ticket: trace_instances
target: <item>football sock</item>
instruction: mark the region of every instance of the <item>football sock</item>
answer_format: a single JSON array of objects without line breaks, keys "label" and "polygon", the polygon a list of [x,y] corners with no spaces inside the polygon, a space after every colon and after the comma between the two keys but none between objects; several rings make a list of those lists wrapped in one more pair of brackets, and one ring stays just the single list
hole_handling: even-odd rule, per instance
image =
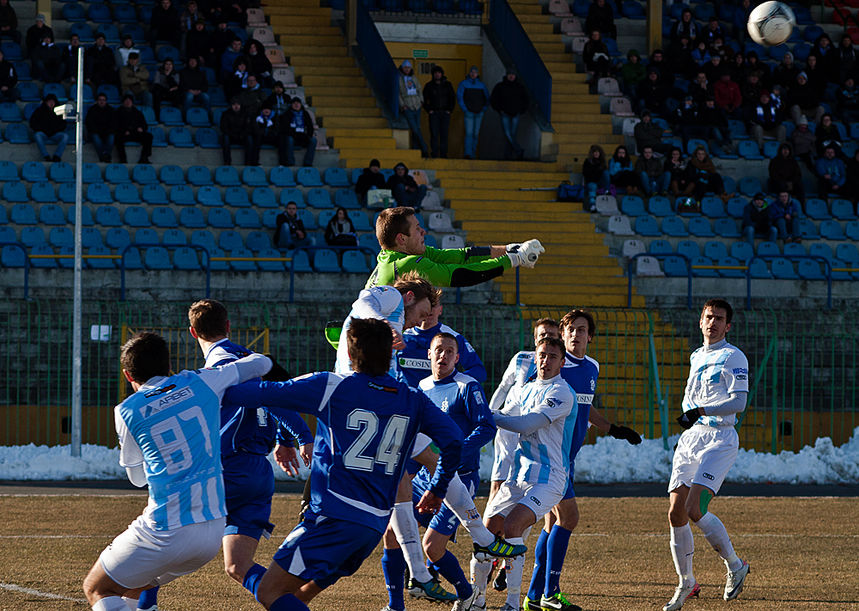
[{"label": "football sock", "polygon": [[142,591],[138,600],[137,608],[142,609],[147,609],[157,604],[157,596],[160,586],[156,586]]},{"label": "football sock", "polygon": [[527,595],[527,598],[534,601],[539,601],[544,591],[547,560],[547,544],[549,537],[549,533],[542,528],[534,549],[534,565]]},{"label": "football sock", "polygon": [[718,517],[713,514],[708,512],[695,524],[700,528],[706,539],[717,553],[729,563],[733,561],[733,566],[729,565],[730,570],[735,570],[741,567],[742,563],[737,556],[732,545],[730,538],[723,524]]},{"label": "football sock", "polygon": [[404,596],[404,585],[403,581],[406,564],[402,551],[399,547],[395,549],[384,549],[381,561],[385,583],[388,594],[388,605],[391,609],[402,610],[405,608]]},{"label": "football sock", "polygon": [[[507,603],[515,609],[519,609],[521,588],[523,578],[524,562],[525,562],[524,555],[519,555],[508,560],[509,568],[507,574]],[[522,537],[507,538],[511,544],[516,545],[525,544]]]},{"label": "football sock", "polygon": [[694,542],[691,528],[688,522],[683,527],[670,527],[670,545],[672,556],[677,574],[680,578],[681,585],[689,585],[695,582],[692,567],[692,562],[694,550]]},{"label": "football sock", "polygon": [[424,563],[424,557],[418,529],[418,525],[413,512],[413,503],[409,501],[395,503],[390,522],[391,526],[402,550],[412,578],[421,582],[429,581],[431,576]]},{"label": "football sock", "polygon": [[475,505],[472,496],[457,474],[450,482],[444,502],[453,512],[469,533],[472,539],[477,545],[485,547],[489,545],[494,541],[495,537],[486,527],[483,523],[480,514]]},{"label": "football sock", "polygon": [[546,570],[545,585],[545,595],[549,598],[560,591],[559,581],[571,535],[571,531],[556,524],[553,526],[548,538],[546,555],[548,562]]},{"label": "football sock", "polygon": [[266,571],[266,568],[260,565],[255,563],[245,574],[242,584],[256,599],[257,597],[257,592],[260,581],[263,575]]},{"label": "football sock", "polygon": [[444,555],[437,562],[428,561],[429,566],[442,576],[455,587],[458,598],[463,599],[468,597],[472,594],[473,588],[466,578],[464,573],[456,557],[450,551],[446,551]]},{"label": "football sock", "polygon": [[112,596],[99,599],[92,607],[92,611],[127,611],[127,606],[122,597],[116,596]]},{"label": "football sock", "polygon": [[472,583],[474,587],[478,589],[481,593],[485,594],[487,590],[487,584],[489,573],[491,572],[493,564],[491,560],[479,561],[472,556],[470,564],[470,570],[472,578]]},{"label": "football sock", "polygon": [[273,602],[269,608],[272,611],[309,611],[309,608],[292,594],[285,594]]}]

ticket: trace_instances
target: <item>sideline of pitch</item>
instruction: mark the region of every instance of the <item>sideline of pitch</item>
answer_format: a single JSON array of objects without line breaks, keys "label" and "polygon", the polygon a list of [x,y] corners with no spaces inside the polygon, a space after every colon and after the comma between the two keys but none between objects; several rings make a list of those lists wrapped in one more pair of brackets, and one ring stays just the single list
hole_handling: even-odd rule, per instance
[{"label": "sideline of pitch", "polygon": [[87,604],[87,599],[70,597],[37,590],[17,585],[0,582],[0,590],[5,590],[11,592],[44,598],[54,600],[58,600],[82,603]]}]

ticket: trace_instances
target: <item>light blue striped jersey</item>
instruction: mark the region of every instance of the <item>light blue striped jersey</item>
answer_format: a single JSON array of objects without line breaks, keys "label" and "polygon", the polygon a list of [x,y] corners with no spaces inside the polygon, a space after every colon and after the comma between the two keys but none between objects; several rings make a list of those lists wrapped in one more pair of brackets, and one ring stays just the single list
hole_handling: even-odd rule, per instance
[{"label": "light blue striped jersey", "polygon": [[149,488],[149,501],[143,516],[154,530],[170,530],[190,524],[208,521],[226,515],[224,489],[220,456],[220,403],[226,388],[240,381],[236,364],[231,363],[217,368],[191,371],[186,370],[169,377],[153,377],[115,408],[115,423],[121,446],[120,465],[124,467],[144,466]]},{"label": "light blue striped jersey", "polygon": [[[713,344],[702,346],[693,352],[690,358],[690,371],[682,404],[684,412],[700,407],[719,404],[726,401],[731,393],[748,392],[749,388],[748,375],[748,360],[742,351],[725,340]],[[724,416],[701,416],[697,422],[710,426],[734,426],[738,418],[735,413]]]},{"label": "light blue striped jersey", "polygon": [[[405,321],[405,311],[403,299],[398,290],[390,286],[379,286],[361,290],[357,300],[353,302],[351,311],[345,320],[342,327],[334,371],[337,373],[348,374],[352,372],[351,364],[348,354],[346,336],[352,319],[366,319],[371,318],[385,320],[393,329],[402,334]],[[396,377],[396,365],[392,356],[391,375]]]}]

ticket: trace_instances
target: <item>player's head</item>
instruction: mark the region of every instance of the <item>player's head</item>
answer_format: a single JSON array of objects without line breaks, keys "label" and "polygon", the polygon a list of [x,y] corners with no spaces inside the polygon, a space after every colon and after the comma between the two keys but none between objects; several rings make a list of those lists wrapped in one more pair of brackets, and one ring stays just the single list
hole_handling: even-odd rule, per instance
[{"label": "player's head", "polygon": [[429,316],[434,306],[440,301],[440,291],[415,272],[408,272],[399,278],[393,285],[403,296],[405,315],[404,330],[418,325]]},{"label": "player's head", "polygon": [[169,350],[166,342],[160,335],[150,332],[138,332],[121,346],[120,364],[126,378],[136,389],[151,378],[157,376],[167,376],[170,372],[170,359]]},{"label": "player's head", "polygon": [[535,347],[539,340],[548,337],[560,338],[559,323],[552,318],[544,317],[536,321],[534,327],[534,337]]},{"label": "player's head", "polygon": [[535,358],[537,369],[538,379],[545,380],[555,377],[559,374],[564,361],[565,350],[564,345],[559,338],[546,337],[537,342]]},{"label": "player's head", "polygon": [[437,301],[432,306],[430,313],[422,322],[419,326],[423,329],[430,329],[438,324],[439,319],[443,311],[443,306],[441,302],[442,293],[443,293],[441,289],[435,289],[437,297]]},{"label": "player's head", "polygon": [[353,319],[347,331],[347,348],[353,370],[372,376],[382,376],[389,370],[392,351],[393,337],[389,325],[383,320],[369,318],[367,319]]},{"label": "player's head", "polygon": [[454,335],[445,332],[441,332],[434,336],[431,342],[428,354],[434,379],[440,380],[450,375],[454,372],[455,367],[459,360],[458,344]]},{"label": "player's head", "polygon": [[411,255],[422,255],[425,251],[424,237],[426,232],[418,223],[414,208],[408,207],[396,207],[385,209],[380,212],[376,222],[376,236],[381,248]]},{"label": "player's head", "polygon": [[733,310],[730,304],[726,300],[720,299],[710,299],[704,305],[699,323],[704,339],[705,344],[713,344],[723,340],[730,329],[733,315]]},{"label": "player's head", "polygon": [[589,312],[578,309],[574,309],[567,313],[562,319],[560,324],[561,336],[567,351],[578,358],[582,358],[586,355],[588,345],[595,335],[595,321],[593,317]]},{"label": "player's head", "polygon": [[191,335],[199,339],[210,342],[217,341],[229,336],[230,326],[227,311],[224,305],[214,299],[203,299],[192,304],[189,309],[188,314]]}]

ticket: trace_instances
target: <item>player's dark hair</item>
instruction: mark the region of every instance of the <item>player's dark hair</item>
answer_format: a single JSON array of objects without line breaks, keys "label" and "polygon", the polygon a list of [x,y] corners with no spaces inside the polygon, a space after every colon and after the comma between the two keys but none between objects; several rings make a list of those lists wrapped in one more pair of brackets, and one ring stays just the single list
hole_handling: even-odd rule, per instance
[{"label": "player's dark hair", "polygon": [[156,333],[148,332],[138,332],[121,346],[120,362],[122,369],[126,370],[131,378],[136,382],[142,384],[151,378],[157,376],[167,376],[170,372],[170,358],[168,345],[164,339]]},{"label": "player's dark hair", "polygon": [[536,329],[541,326],[548,326],[558,328],[560,327],[559,323],[555,319],[548,317],[544,317],[539,319],[534,323],[533,327],[536,331]]},{"label": "player's dark hair", "polygon": [[371,319],[353,319],[347,331],[347,347],[352,366],[355,371],[372,376],[382,376],[389,370],[392,351],[393,338],[391,328],[385,321],[369,318]]},{"label": "player's dark hair", "polygon": [[403,234],[409,235],[409,231],[410,217],[415,215],[415,209],[411,207],[405,207],[402,206],[384,209],[380,212],[376,222],[375,230],[377,239],[381,247],[387,250],[392,250],[396,248],[396,235]]},{"label": "player's dark hair", "polygon": [[224,305],[213,299],[203,299],[192,304],[189,309],[188,314],[190,325],[194,330],[198,337],[206,341],[213,341],[227,336],[228,318],[227,310]]},{"label": "player's dark hair", "polygon": [[440,332],[432,337],[430,345],[431,345],[438,339],[448,339],[453,341],[456,346],[457,352],[459,347],[456,336],[450,333],[446,332]]},{"label": "player's dark hair", "polygon": [[557,348],[559,351],[562,358],[565,354],[566,349],[564,343],[560,339],[551,337],[545,337],[536,342],[536,349],[543,345],[548,345]]},{"label": "player's dark hair", "polygon": [[425,298],[429,300],[431,306],[434,307],[439,303],[441,295],[441,290],[436,288],[429,282],[423,278],[415,271],[411,271],[404,274],[397,279],[393,285],[403,296],[410,291],[414,294],[416,302],[423,300]]},{"label": "player's dark hair", "polygon": [[732,322],[733,312],[732,307],[725,299],[715,298],[707,301],[702,308],[702,312],[708,308],[717,308],[725,310],[726,314],[726,323],[730,324]]},{"label": "player's dark hair", "polygon": [[595,336],[596,326],[593,316],[587,311],[579,309],[574,309],[565,314],[560,323],[560,329],[563,333],[564,328],[571,325],[575,319],[581,317],[586,319],[588,324],[588,333],[590,337]]}]

